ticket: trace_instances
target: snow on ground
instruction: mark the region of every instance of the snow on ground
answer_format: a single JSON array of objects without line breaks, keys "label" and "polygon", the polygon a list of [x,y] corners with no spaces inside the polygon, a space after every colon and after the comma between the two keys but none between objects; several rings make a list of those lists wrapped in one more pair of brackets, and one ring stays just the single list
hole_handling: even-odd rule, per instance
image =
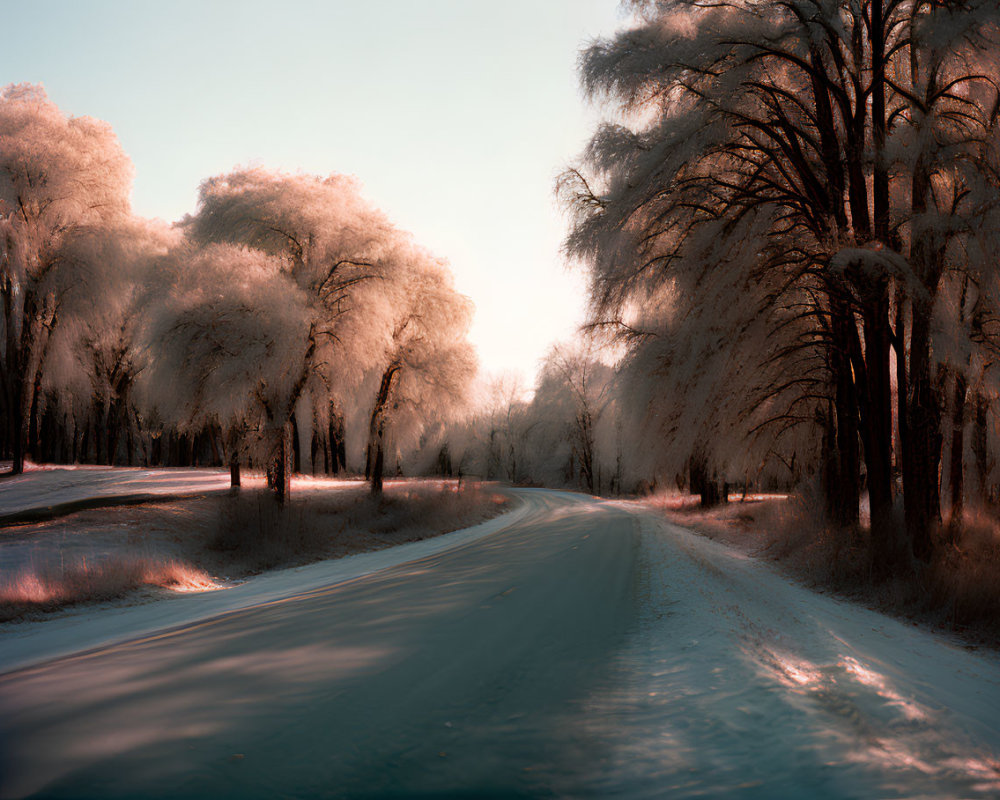
[{"label": "snow on ground", "polygon": [[[83,465],[58,466],[44,465],[28,465],[25,474],[0,479],[0,525],[4,518],[31,511],[40,511],[83,501],[106,499],[112,502],[131,497],[149,499],[188,496],[222,492],[230,489],[230,475],[228,469],[204,468],[160,468],[156,469]],[[324,491],[358,485],[358,480],[305,476],[295,476],[290,484],[293,495]],[[241,483],[248,488],[263,488],[265,478],[254,473],[244,474]],[[386,481],[386,485],[394,485],[398,481]]]},{"label": "snow on ground", "polygon": [[743,797],[1000,797],[1000,662],[993,651],[971,651],[947,638],[793,583],[767,565],[684,529],[643,516],[640,567],[640,614],[605,686],[586,700],[582,716],[591,733],[609,742],[609,757],[593,771],[591,789],[597,795],[621,792],[630,797],[738,796]]},{"label": "snow on ground", "polygon": [[178,496],[223,491],[229,487],[229,470],[207,469],[154,469],[87,466],[66,466],[62,467],[35,467],[18,476],[7,477],[0,481],[0,518],[33,510],[38,510],[95,498],[117,498],[125,496]]},{"label": "snow on ground", "polygon": [[[0,632],[0,683],[6,693],[9,754],[25,782],[8,787],[10,797],[37,791],[60,796],[163,795],[268,796],[346,786],[398,796],[421,789],[429,796],[491,789],[498,796],[821,798],[1000,796],[1000,663],[993,651],[972,651],[938,635],[792,583],[768,565],[642,511],[555,492],[524,491],[520,509],[469,530],[387,550],[262,576],[232,590],[177,598],[130,608],[93,609]],[[11,669],[143,634],[154,634],[139,642],[12,673]],[[157,632],[198,620],[207,621],[164,637]]]},{"label": "snow on ground", "polygon": [[[221,585],[206,593],[181,594],[154,592],[153,598],[132,596],[114,602],[67,609],[39,620],[0,624],[0,673],[35,662],[137,636],[149,631],[179,625],[353,579],[408,561],[456,547],[517,521],[524,512],[523,507],[469,529],[385,549],[272,572],[235,585]],[[24,475],[0,480],[0,515],[56,507],[69,503],[105,498],[112,504],[130,497],[153,498],[181,498],[229,490],[229,470],[205,469],[141,469],[95,466],[54,467],[31,465]],[[171,556],[168,538],[126,522],[93,526],[81,525],[78,518],[58,517],[36,525],[0,528],[0,575],[13,575],[26,568],[65,561],[103,559],[122,550],[147,547],[157,555]],[[358,480],[297,475],[292,481],[293,498],[358,487]],[[167,504],[157,507],[164,519],[160,524],[169,528],[171,515],[193,513],[189,507]],[[243,475],[244,487],[263,488],[262,476]],[[434,487],[444,482],[420,480],[420,485]],[[387,488],[407,482],[403,480],[388,480]]]},{"label": "snow on ground", "polygon": [[[185,559],[190,549],[177,538],[195,527],[209,525],[217,513],[210,504],[193,498],[224,494],[229,490],[229,473],[210,469],[144,470],[102,467],[37,468],[20,477],[0,481],[0,576],[13,576],[24,570],[34,571],[76,563],[96,563],[116,554]],[[357,480],[297,477],[291,483],[294,500],[322,492],[326,494],[360,486]],[[136,501],[157,501],[155,509],[139,507],[132,509],[116,508],[113,514],[104,513],[103,504],[115,506]],[[40,518],[27,524],[3,525],[4,518],[37,513]],[[263,488],[265,482],[261,476],[244,476],[245,489]],[[75,513],[82,503],[82,513]]]}]

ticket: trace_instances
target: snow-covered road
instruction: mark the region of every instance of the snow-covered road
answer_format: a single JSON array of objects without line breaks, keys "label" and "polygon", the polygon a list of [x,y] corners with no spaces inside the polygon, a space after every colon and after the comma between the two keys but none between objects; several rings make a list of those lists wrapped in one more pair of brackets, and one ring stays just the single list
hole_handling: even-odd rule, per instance
[{"label": "snow-covered road", "polygon": [[[574,495],[524,491],[525,507],[497,533],[349,580],[332,574],[326,587],[229,611],[188,625],[0,675],[0,797],[316,797],[538,797],[974,797],[1000,794],[1000,665],[994,653],[972,652],[926,632],[791,584],[766,566],[636,511]],[[198,597],[184,600],[195,619]]]}]

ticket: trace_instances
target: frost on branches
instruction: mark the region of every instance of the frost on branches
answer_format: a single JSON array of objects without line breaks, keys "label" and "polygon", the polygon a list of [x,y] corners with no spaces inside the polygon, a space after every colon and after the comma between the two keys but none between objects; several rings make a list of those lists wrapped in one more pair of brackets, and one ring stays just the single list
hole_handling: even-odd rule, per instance
[{"label": "frost on branches", "polygon": [[[559,189],[576,216],[566,250],[590,269],[593,322],[618,330],[626,349],[623,399],[662,445],[655,457],[663,470],[735,479],[743,473],[785,473],[785,481],[817,480],[830,517],[845,527],[858,526],[862,489],[867,491],[871,515],[872,572],[890,575],[912,557],[928,559],[941,515],[941,475],[949,475],[952,516],[962,511],[965,430],[971,418],[980,488],[992,487],[989,428],[996,413],[996,280],[998,67],[998,7],[984,0],[957,3],[801,0],[707,4],[690,0],[631,2],[635,24],[583,52],[580,68],[585,89],[617,116],[597,131],[577,167],[564,174]],[[893,522],[894,495],[902,493],[905,527]],[[941,470],[947,428],[950,467]]]},{"label": "frost on branches", "polygon": [[134,217],[128,204],[132,167],[107,124],[88,118],[66,118],[37,87],[17,84],[0,91],[0,292],[4,316],[0,345],[0,451],[21,472],[26,455],[57,462],[228,464],[236,486],[243,463],[263,467],[278,498],[287,497],[291,472],[304,466],[335,471],[368,459],[373,491],[381,491],[382,472],[390,444],[396,462],[441,428],[467,400],[467,387],[478,367],[467,339],[472,304],[455,290],[449,270],[362,198],[357,180],[244,168],[203,181],[196,211],[173,226]]}]

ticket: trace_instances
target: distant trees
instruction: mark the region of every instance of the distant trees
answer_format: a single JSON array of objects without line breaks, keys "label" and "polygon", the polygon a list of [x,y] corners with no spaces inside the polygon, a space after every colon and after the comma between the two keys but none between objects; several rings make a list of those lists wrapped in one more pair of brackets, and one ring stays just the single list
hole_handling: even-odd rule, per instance
[{"label": "distant trees", "polygon": [[244,248],[260,258],[266,274],[262,288],[275,305],[264,313],[281,315],[281,347],[274,337],[266,353],[273,368],[244,389],[260,409],[261,434],[267,448],[268,482],[281,499],[287,494],[292,465],[292,417],[297,403],[311,384],[328,384],[336,378],[325,368],[336,356],[336,344],[356,335],[348,328],[373,324],[365,315],[365,284],[385,277],[390,270],[400,236],[382,215],[361,200],[356,181],[339,175],[326,178],[275,173],[253,168],[206,180],[201,187],[198,212],[183,223],[189,238],[195,246],[226,245]]},{"label": "distant trees", "polygon": [[474,413],[448,429],[447,448],[450,459],[462,473],[489,479],[583,490],[593,494],[632,490],[634,475],[628,473],[622,448],[623,437],[622,422],[615,395],[613,367],[600,358],[597,349],[589,340],[559,343],[553,346],[542,361],[533,392],[525,387],[519,374],[505,374],[483,381]]},{"label": "distant trees", "polygon": [[266,254],[235,245],[215,244],[199,248],[182,241],[161,263],[162,278],[169,281],[162,297],[150,310],[144,348],[154,356],[143,378],[146,407],[155,411],[160,419],[188,436],[204,429],[217,430],[234,485],[240,485],[240,458],[254,443],[248,438],[264,428],[265,387],[280,386],[286,371],[286,360],[298,345],[294,295],[280,278],[280,263]]},{"label": "distant trees", "polygon": [[[42,385],[41,424],[63,410],[70,425],[53,425],[44,437],[52,447],[65,446],[68,432],[85,434],[76,451],[93,449],[93,459],[102,464],[114,464],[121,453],[126,463],[132,464],[142,433],[135,391],[139,377],[149,364],[151,352],[142,345],[141,334],[151,297],[159,298],[153,288],[155,264],[178,238],[165,224],[131,217],[117,226],[89,230],[75,237],[67,249],[72,262],[86,266],[91,289],[84,304],[54,332],[50,358],[52,365]],[[43,436],[31,437],[35,446],[41,445]],[[63,454],[64,460],[73,460],[70,453]],[[48,460],[59,460],[50,451]],[[46,457],[44,451],[36,451],[36,456]],[[81,387],[80,381],[86,381],[86,390]]]},{"label": "distant trees", "polygon": [[[651,386],[669,387],[667,404],[704,410],[728,424],[711,429],[757,445],[762,467],[770,458],[785,462],[793,476],[805,466],[822,474],[829,512],[845,525],[857,524],[863,465],[871,512],[873,570],[885,575],[912,554],[926,559],[940,512],[943,344],[933,326],[952,276],[966,275],[977,288],[992,285],[996,259],[989,255],[998,194],[995,159],[998,97],[996,5],[985,2],[828,3],[812,0],[707,6],[694,0],[636,3],[636,25],[588,49],[581,62],[584,84],[592,94],[617,102],[626,123],[601,127],[578,168],[563,176],[563,192],[578,214],[567,249],[590,264],[594,318],[619,322]],[[722,474],[736,466],[704,430],[697,447]],[[895,469],[902,481],[906,537],[892,521]],[[976,349],[992,348],[992,333],[977,324]],[[735,376],[728,403],[711,402],[718,388]],[[693,442],[681,447],[681,458],[699,458]],[[982,291],[981,316],[996,295]],[[689,394],[693,379],[710,391]],[[954,381],[956,399],[969,391]]]},{"label": "distant trees", "polygon": [[[448,408],[461,404],[476,361],[466,338],[472,305],[454,290],[447,269],[361,199],[357,182],[342,176],[322,178],[252,169],[213,178],[202,184],[198,212],[181,224],[186,244],[173,255],[175,281],[149,341],[163,344],[163,356],[154,369],[166,398],[172,390],[176,403],[162,405],[169,417],[187,429],[214,425],[222,434],[236,481],[239,453],[252,431],[268,469],[268,482],[280,499],[287,495],[298,428],[339,425],[346,406],[361,403],[367,376],[375,375],[378,385],[370,406],[366,472],[375,494],[381,491],[387,426],[392,422],[418,429]],[[309,420],[294,417],[308,397],[308,408],[327,410]]]},{"label": "distant trees", "polygon": [[550,475],[554,470],[550,460],[559,459],[564,483],[579,486],[593,495],[605,489],[621,490],[620,459],[613,473],[602,476],[599,449],[610,450],[608,437],[600,437],[613,400],[612,389],[613,369],[595,356],[588,343],[554,344],[543,362],[531,408],[531,416],[537,422],[535,462],[549,460],[550,466],[544,472]]},{"label": "distant trees", "polygon": [[480,460],[480,470],[486,478],[516,482],[522,480],[531,473],[525,469],[528,453],[527,439],[534,423],[529,417],[525,397],[527,390],[520,375],[516,373],[508,373],[493,378],[484,389],[484,395],[480,402],[480,412],[476,424],[481,453]]}]

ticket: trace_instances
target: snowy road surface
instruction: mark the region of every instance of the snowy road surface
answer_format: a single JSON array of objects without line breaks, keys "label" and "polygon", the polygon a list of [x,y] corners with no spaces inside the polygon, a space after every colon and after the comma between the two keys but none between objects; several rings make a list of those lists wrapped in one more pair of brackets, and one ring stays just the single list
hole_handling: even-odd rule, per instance
[{"label": "snowy road surface", "polygon": [[141,638],[0,674],[0,796],[91,797],[797,797],[971,797],[1000,795],[1000,668],[996,654],[970,651],[904,624],[790,584],[768,568],[698,536],[624,508],[578,496],[525,491],[526,508],[515,523],[498,532],[422,558],[290,598],[261,603]]}]

